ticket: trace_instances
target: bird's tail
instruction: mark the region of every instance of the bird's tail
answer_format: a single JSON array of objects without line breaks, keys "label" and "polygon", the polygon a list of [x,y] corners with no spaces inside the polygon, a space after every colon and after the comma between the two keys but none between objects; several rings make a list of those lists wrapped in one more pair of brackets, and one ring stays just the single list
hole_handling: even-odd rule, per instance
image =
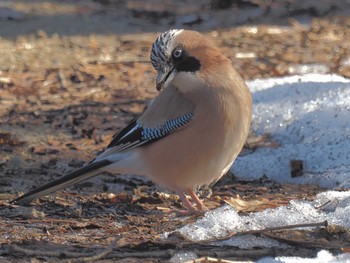
[{"label": "bird's tail", "polygon": [[102,160],[93,162],[81,168],[71,172],[60,178],[54,181],[50,182],[31,191],[11,201],[12,203],[21,204],[27,204],[34,200],[69,186],[82,181],[86,180],[99,174],[103,172],[99,169],[111,164],[112,162],[108,160],[104,159]]}]

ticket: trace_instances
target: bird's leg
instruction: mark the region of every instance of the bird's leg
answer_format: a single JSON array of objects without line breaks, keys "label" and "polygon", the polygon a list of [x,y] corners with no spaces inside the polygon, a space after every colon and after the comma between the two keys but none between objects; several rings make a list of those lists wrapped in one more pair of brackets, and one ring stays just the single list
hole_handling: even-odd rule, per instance
[{"label": "bird's leg", "polygon": [[184,206],[188,209],[187,210],[183,210],[173,209],[168,213],[174,213],[178,215],[185,216],[187,216],[195,214],[199,215],[203,214],[203,212],[208,210],[195,193],[192,189],[187,189],[186,191],[191,197],[196,206],[193,205],[187,198],[184,193],[182,189],[178,188],[174,189],[182,201]]},{"label": "bird's leg", "polygon": [[194,203],[195,203],[198,210],[199,211],[203,212],[208,210],[208,209],[198,197],[194,191],[192,190],[194,189],[188,189],[187,191],[191,197]]},{"label": "bird's leg", "polygon": [[184,193],[180,190],[176,191],[182,201],[184,205],[187,209],[186,211],[176,211],[179,213],[183,215],[188,215],[198,213],[198,212],[194,206],[190,203]]},{"label": "bird's leg", "polygon": [[189,200],[187,198],[183,192],[180,188],[176,188],[175,191],[182,201],[184,206],[185,208],[186,206],[186,210],[173,209],[168,212],[169,213],[175,213],[176,215],[183,216],[189,216],[195,214],[200,214],[200,213],[197,209],[197,207],[193,206]]},{"label": "bird's leg", "polygon": [[186,210],[180,210],[174,209],[169,212],[171,213],[175,213],[182,216],[187,216],[195,214],[203,214],[203,212],[208,210],[195,193],[192,189],[188,189],[187,191],[190,195],[193,201],[196,205],[197,206],[193,206],[189,200],[187,198],[181,189],[176,189],[176,192],[182,201],[184,206],[188,209]]}]

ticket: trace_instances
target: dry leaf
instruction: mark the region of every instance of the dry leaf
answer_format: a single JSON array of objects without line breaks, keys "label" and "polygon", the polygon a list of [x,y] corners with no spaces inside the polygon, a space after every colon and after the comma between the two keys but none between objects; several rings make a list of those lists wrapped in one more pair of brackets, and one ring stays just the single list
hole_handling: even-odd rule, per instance
[{"label": "dry leaf", "polygon": [[[194,260],[190,260],[185,262],[186,263],[217,263],[215,262],[222,263],[234,263],[239,261],[224,260],[226,259],[217,258],[207,257],[202,257]],[[253,262],[251,261],[243,261],[246,262]]]},{"label": "dry leaf", "polygon": [[0,132],[0,145],[20,146],[24,144],[24,142],[22,141],[20,141],[11,134],[12,133],[6,132]]},{"label": "dry leaf", "polygon": [[268,199],[264,198],[262,198],[251,200],[243,200],[238,196],[236,197],[232,197],[223,199],[225,202],[233,207],[239,212],[255,212],[264,210],[270,208],[274,208],[280,206],[280,202],[277,200],[272,201]]},{"label": "dry leaf", "polygon": [[341,250],[344,252],[349,253],[350,253],[350,247],[343,247]]},{"label": "dry leaf", "polygon": [[254,150],[255,149],[260,147],[264,147],[277,148],[280,146],[278,142],[272,140],[271,136],[268,134],[262,134],[264,135],[256,136],[249,136],[247,140],[247,144],[249,148]]}]

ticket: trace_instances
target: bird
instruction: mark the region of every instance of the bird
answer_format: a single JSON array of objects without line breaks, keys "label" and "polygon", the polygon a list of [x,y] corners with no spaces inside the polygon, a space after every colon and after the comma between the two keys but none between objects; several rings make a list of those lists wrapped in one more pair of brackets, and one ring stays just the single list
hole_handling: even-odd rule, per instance
[{"label": "bird", "polygon": [[251,94],[244,80],[234,68],[231,61],[216,46],[209,38],[196,31],[181,29],[170,29],[157,37],[151,48],[150,57],[151,63],[157,72],[156,81],[156,88],[159,92],[143,113],[114,135],[110,143],[101,154],[81,168],[73,171],[60,178],[48,183],[20,196],[12,201],[17,204],[28,204],[34,200],[105,172],[116,174],[130,174],[146,176],[155,183],[176,193],[183,202],[183,214],[203,213],[208,210],[195,192],[198,187],[215,183],[228,171],[245,144],[250,128],[252,113],[252,101]]}]

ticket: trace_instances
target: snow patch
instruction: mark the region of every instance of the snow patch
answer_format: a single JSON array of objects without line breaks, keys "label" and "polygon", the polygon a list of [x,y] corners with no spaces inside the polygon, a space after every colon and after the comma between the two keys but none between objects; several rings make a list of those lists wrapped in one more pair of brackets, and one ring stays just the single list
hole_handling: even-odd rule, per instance
[{"label": "snow patch", "polygon": [[[325,75],[311,74],[309,75],[259,80],[255,80],[248,82],[253,98],[253,109],[252,132],[259,134],[270,134],[272,138],[281,145],[277,148],[259,148],[252,153],[238,158],[231,169],[236,175],[243,178],[256,179],[264,175],[279,182],[298,183],[311,183],[330,188],[335,187],[350,187],[350,80],[336,75]],[[304,175],[293,179],[290,174],[290,160],[302,160],[304,165]]]}]

